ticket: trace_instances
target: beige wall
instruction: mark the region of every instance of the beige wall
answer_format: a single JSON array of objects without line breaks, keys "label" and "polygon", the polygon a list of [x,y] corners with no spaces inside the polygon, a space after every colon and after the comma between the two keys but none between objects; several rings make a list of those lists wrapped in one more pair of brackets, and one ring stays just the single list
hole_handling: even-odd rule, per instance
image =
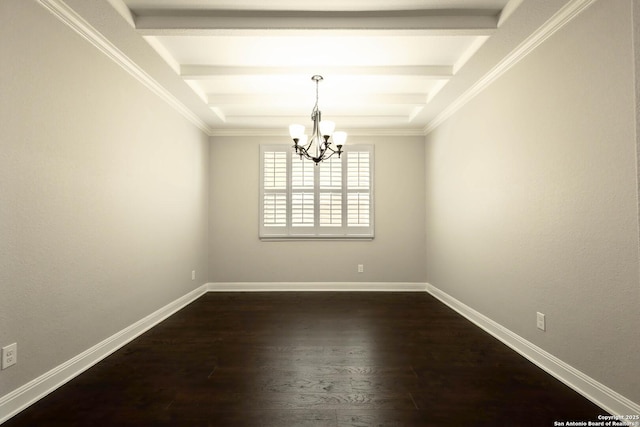
[{"label": "beige wall", "polygon": [[[206,282],[208,163],[208,137],[74,32],[33,1],[3,0],[0,4],[0,248],[0,346],[18,342],[18,364],[0,373],[0,397],[64,362]],[[199,271],[199,280],[191,281],[191,270]]]},{"label": "beige wall", "polygon": [[[609,0],[597,2],[427,136],[426,160],[427,178],[427,281],[590,376],[636,402],[640,401],[640,289],[638,273],[638,224],[631,0]],[[546,314],[547,332],[536,330],[536,310]]]},{"label": "beige wall", "polygon": [[[259,143],[288,143],[287,136],[281,138],[213,137],[211,144],[209,275],[210,281],[223,283],[234,282],[425,282],[424,196],[424,137],[375,137],[351,136],[348,143],[373,143],[375,147],[375,239],[371,241],[303,241],[267,242],[258,240],[259,208]],[[357,273],[357,264],[364,264],[364,273]]]}]

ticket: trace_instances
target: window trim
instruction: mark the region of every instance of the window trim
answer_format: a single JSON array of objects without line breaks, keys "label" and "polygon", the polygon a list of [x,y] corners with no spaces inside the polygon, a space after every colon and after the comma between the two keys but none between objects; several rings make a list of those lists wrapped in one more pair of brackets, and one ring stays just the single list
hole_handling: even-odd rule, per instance
[{"label": "window trim", "polygon": [[[343,147],[344,154],[341,156],[342,184],[339,191],[342,196],[342,203],[343,209],[341,226],[319,226],[319,205],[320,193],[331,192],[320,188],[320,165],[316,167],[310,160],[302,160],[310,163],[314,169],[314,184],[313,188],[314,200],[314,226],[308,227],[292,226],[292,214],[291,203],[293,190],[292,185],[292,162],[299,160],[293,158],[291,146],[287,144],[261,144],[259,161],[260,165],[259,190],[259,239],[267,241],[308,240],[373,240],[375,235],[375,192],[374,177],[375,153],[373,144],[354,144]],[[369,152],[369,227],[347,226],[348,218],[347,212],[348,196],[349,192],[355,192],[348,188],[348,177],[347,160],[350,152]],[[271,190],[264,187],[265,176],[264,172],[265,166],[264,158],[265,152],[286,152],[286,188]],[[269,193],[286,194],[286,226],[264,226],[265,194]]]}]

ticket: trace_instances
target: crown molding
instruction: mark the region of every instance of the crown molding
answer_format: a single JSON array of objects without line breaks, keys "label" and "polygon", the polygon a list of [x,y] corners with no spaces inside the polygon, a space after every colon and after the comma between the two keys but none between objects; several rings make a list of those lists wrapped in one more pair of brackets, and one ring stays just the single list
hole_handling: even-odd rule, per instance
[{"label": "crown molding", "polygon": [[76,32],[95,47],[172,107],[193,124],[208,135],[212,135],[212,128],[206,123],[138,65],[112,43],[108,39],[64,2],[60,0],[38,0],[39,4]]},{"label": "crown molding", "polygon": [[425,126],[423,132],[426,136],[484,90],[493,82],[504,74],[515,65],[527,56],[546,40],[570,22],[597,0],[572,0],[563,7],[495,66],[486,74],[460,96]]}]

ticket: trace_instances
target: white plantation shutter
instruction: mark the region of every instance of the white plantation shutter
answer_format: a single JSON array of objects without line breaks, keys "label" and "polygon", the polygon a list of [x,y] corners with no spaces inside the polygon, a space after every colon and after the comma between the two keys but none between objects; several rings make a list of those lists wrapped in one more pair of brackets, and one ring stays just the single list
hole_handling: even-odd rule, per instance
[{"label": "white plantation shutter", "polygon": [[359,227],[368,227],[370,223],[369,213],[370,209],[370,201],[368,193],[356,192],[358,193],[348,193],[348,226]]},{"label": "white plantation shutter", "polygon": [[342,186],[342,159],[335,156],[319,164],[320,182],[320,189],[340,189]]},{"label": "white plantation shutter", "polygon": [[277,189],[283,190],[286,189],[287,176],[286,173],[286,153],[269,151],[264,153],[264,188],[272,190]]},{"label": "white plantation shutter", "polygon": [[293,191],[291,199],[291,225],[294,227],[313,227],[314,225],[315,212],[314,205],[314,192],[297,192]]},{"label": "white plantation shutter", "polygon": [[263,214],[264,222],[264,226],[269,227],[282,227],[286,226],[286,194],[268,193],[265,194],[263,199],[264,205],[264,216]]},{"label": "white plantation shutter", "polygon": [[308,188],[313,189],[314,185],[314,181],[315,167],[314,162],[305,159],[301,160],[297,154],[291,152],[292,189]]},{"label": "white plantation shutter", "polygon": [[342,194],[333,192],[325,193],[319,193],[320,209],[319,227],[342,227]]},{"label": "white plantation shutter", "polygon": [[315,179],[314,163],[307,160],[302,160],[291,149],[291,164],[291,227],[313,227],[315,222],[314,183]]},{"label": "white plantation shutter", "polygon": [[261,149],[261,170],[260,174],[261,182],[261,206],[260,235],[280,235],[286,232],[287,227],[288,201],[288,180],[287,167],[288,150],[276,149]]},{"label": "white plantation shutter", "polygon": [[371,208],[370,197],[370,181],[371,176],[370,167],[370,157],[368,152],[357,151],[347,153],[347,167],[348,171],[347,184],[347,208],[348,226],[357,227],[370,227],[370,212]]},{"label": "white plantation shutter", "polygon": [[373,238],[373,145],[356,145],[344,147],[340,158],[335,155],[316,166],[313,161],[302,159],[294,153],[289,145],[265,145],[260,147],[260,238],[266,239],[299,238]]},{"label": "white plantation shutter", "polygon": [[342,197],[342,159],[335,156],[319,164],[320,185],[319,188],[319,227],[342,227],[342,212],[343,208]]},{"label": "white plantation shutter", "polygon": [[351,189],[369,189],[370,181],[370,169],[369,152],[353,151],[347,154],[348,182],[348,187]]}]

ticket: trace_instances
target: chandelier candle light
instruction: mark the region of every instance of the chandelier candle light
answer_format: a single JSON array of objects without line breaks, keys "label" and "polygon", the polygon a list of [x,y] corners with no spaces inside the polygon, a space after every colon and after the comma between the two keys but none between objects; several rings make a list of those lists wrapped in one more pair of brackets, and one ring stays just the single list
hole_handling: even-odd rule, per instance
[{"label": "chandelier candle light", "polygon": [[[345,143],[348,135],[344,132],[338,131],[334,132],[335,127],[335,123],[331,121],[322,121],[321,116],[321,112],[318,107],[318,90],[319,82],[323,80],[323,77],[319,75],[314,75],[311,79],[316,82],[316,102],[311,114],[311,118],[313,122],[313,129],[310,140],[305,134],[305,126],[298,124],[293,124],[289,126],[290,135],[294,142],[294,147],[296,154],[300,155],[300,159],[305,158],[314,161],[316,165],[336,154],[340,157],[344,143]],[[333,149],[332,144],[337,148]]]}]

